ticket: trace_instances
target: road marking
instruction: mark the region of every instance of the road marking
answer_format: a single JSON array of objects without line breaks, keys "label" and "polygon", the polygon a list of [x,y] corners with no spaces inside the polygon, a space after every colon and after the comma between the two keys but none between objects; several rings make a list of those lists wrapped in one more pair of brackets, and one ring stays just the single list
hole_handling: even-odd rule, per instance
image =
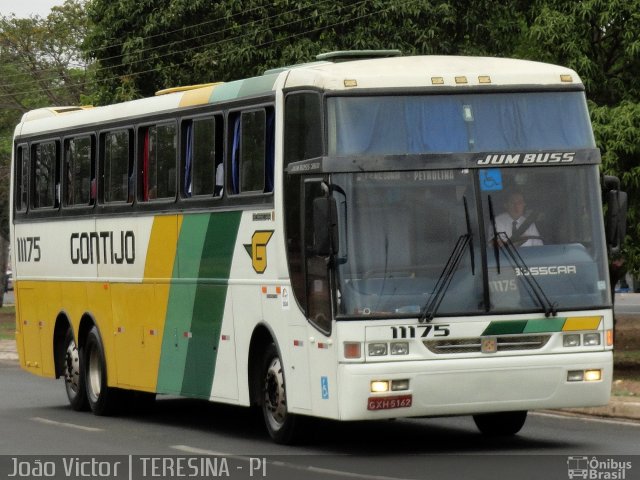
[{"label": "road marking", "polygon": [[622,420],[604,419],[606,418],[588,416],[582,415],[578,413],[574,413],[570,412],[567,414],[557,414],[542,412],[532,412],[533,415],[544,416],[553,418],[564,419],[578,419],[600,423],[628,426],[635,427],[640,427],[640,422],[632,419]]},{"label": "road marking", "polygon": [[[339,470],[330,469],[318,467],[301,465],[288,462],[266,460],[268,464],[279,467],[300,471],[318,473],[331,476],[335,476],[369,480],[408,480],[403,478],[397,477],[378,476],[369,474],[363,474]],[[174,445],[169,447],[183,452],[199,455],[206,455],[219,456],[233,459],[243,461],[248,463],[252,461],[252,457],[247,456],[236,455],[182,445]]]},{"label": "road marking", "polygon": [[204,455],[219,456],[244,459],[249,457],[234,456],[236,455],[227,453],[197,448],[184,445],[174,445],[169,448],[197,455]]},{"label": "road marking", "polygon": [[41,423],[50,425],[59,426],[67,428],[71,428],[91,432],[100,432],[105,430],[99,428],[89,427],[70,423],[60,422],[40,417],[32,417],[31,420]]}]

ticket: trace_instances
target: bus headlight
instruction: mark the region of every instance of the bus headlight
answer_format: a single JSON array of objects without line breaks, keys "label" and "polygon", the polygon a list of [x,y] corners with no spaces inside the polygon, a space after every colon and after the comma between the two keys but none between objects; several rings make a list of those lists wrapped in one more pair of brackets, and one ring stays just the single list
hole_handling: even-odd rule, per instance
[{"label": "bus headlight", "polygon": [[578,334],[566,334],[564,335],[563,336],[563,347],[573,347],[580,346],[580,335]]},{"label": "bus headlight", "polygon": [[601,338],[600,333],[587,333],[583,335],[583,345],[586,346],[596,346],[601,344]]},{"label": "bus headlight", "polygon": [[408,342],[392,342],[390,345],[390,351],[391,355],[408,355],[409,351],[409,346]]},{"label": "bus headlight", "polygon": [[368,355],[371,356],[383,356],[387,354],[387,344],[385,343],[370,343],[368,346]]}]

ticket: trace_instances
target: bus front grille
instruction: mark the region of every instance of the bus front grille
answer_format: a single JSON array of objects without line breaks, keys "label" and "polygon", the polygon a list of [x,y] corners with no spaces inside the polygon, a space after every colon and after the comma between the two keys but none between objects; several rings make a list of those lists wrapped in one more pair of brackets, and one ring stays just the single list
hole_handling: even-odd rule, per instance
[{"label": "bus front grille", "polygon": [[[423,342],[429,351],[436,354],[476,353],[482,352],[482,340],[480,336],[473,338],[469,338],[438,340],[429,340]],[[530,350],[535,350],[543,348],[547,343],[552,335],[526,335],[500,336],[496,337],[497,347],[496,352]]]}]

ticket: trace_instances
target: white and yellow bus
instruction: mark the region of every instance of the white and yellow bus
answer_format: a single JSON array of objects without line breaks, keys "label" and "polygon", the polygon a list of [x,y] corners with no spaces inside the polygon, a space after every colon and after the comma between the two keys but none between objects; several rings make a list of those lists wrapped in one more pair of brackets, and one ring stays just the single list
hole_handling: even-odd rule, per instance
[{"label": "white and yellow bus", "polygon": [[[37,375],[63,378],[71,406],[103,415],[113,412],[132,395],[173,394],[244,406],[261,405],[269,434],[278,442],[293,442],[304,416],[351,420],[472,414],[481,432],[512,435],[521,429],[529,409],[602,405],[608,401],[612,376],[613,322],[601,201],[599,162],[581,81],[576,73],[564,67],[507,59],[400,55],[391,51],[325,53],[316,62],[269,71],[258,78],[166,90],[155,97],[102,107],[48,108],[27,112],[15,130],[12,179],[11,235],[17,304],[17,343],[22,368]],[[512,203],[519,203],[519,214],[503,225]]]}]

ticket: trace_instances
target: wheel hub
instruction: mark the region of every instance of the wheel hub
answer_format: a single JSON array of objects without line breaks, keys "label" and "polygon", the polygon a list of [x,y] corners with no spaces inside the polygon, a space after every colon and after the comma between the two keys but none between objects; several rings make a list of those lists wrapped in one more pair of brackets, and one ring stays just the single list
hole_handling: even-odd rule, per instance
[{"label": "wheel hub", "polygon": [[278,358],[274,358],[266,372],[264,398],[266,411],[269,413],[268,418],[274,427],[279,428],[285,422],[287,411],[284,378],[280,361]]},{"label": "wheel hub", "polygon": [[80,377],[79,368],[80,362],[78,350],[74,342],[72,340],[67,347],[65,358],[65,381],[68,389],[69,389],[75,394],[79,393]]}]

